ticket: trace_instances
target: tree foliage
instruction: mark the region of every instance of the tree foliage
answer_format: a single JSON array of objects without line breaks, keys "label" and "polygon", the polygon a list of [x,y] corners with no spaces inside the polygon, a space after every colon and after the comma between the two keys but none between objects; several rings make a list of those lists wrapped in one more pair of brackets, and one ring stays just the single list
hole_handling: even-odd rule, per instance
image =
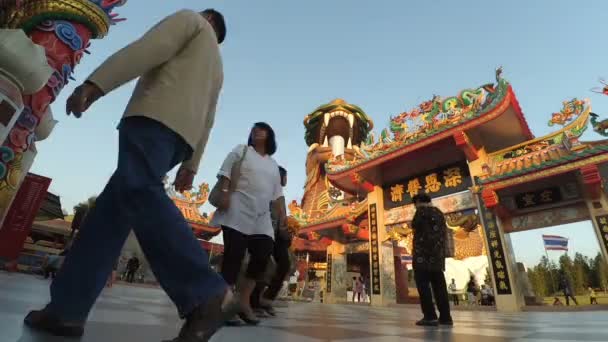
[{"label": "tree foliage", "polygon": [[70,240],[72,239],[76,231],[79,230],[81,225],[89,211],[94,208],[97,197],[95,196],[91,196],[85,201],[79,203],[73,208],[74,212],[74,215],[71,226],[71,230]]},{"label": "tree foliage", "polygon": [[585,294],[589,286],[606,292],[608,289],[608,265],[603,259],[601,252],[594,258],[589,258],[577,252],[572,259],[567,253],[561,256],[557,264],[544,256],[540,260],[539,264],[527,270],[528,276],[531,284],[537,296],[551,296],[559,294],[559,273],[562,272],[569,278],[573,289],[576,294]]}]

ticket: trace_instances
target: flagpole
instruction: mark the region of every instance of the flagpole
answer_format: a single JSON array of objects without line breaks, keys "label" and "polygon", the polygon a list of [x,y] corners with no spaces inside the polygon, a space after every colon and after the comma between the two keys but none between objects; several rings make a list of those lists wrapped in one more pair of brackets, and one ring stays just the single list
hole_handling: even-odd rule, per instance
[{"label": "flagpole", "polygon": [[548,263],[549,268],[549,272],[551,279],[551,288],[552,292],[551,295],[554,295],[555,291],[555,283],[550,263],[550,260],[548,255],[548,251],[545,245],[544,247],[546,256],[549,264]]}]

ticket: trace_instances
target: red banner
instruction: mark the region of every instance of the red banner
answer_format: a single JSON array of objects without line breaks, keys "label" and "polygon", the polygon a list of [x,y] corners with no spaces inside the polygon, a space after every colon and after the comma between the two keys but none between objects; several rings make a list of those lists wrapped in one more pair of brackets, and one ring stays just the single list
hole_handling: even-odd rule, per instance
[{"label": "red banner", "polygon": [[36,215],[46,195],[51,179],[34,174],[28,173],[23,182],[8,212],[0,231],[0,258],[6,259],[10,261],[16,260],[21,252],[25,241],[29,234]]}]

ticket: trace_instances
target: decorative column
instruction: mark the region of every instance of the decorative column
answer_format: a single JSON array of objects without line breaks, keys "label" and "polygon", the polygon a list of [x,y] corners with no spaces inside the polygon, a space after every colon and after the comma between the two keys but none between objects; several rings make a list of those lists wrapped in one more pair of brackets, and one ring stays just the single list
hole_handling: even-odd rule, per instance
[{"label": "decorative column", "polygon": [[386,231],[384,220],[384,201],[383,190],[381,187],[375,186],[373,191],[368,194],[368,212],[370,235],[369,241],[370,245],[371,301],[371,306],[387,306],[392,304],[396,304],[396,288],[395,267],[393,243]]},{"label": "decorative column", "polygon": [[24,108],[23,96],[38,92],[46,83],[54,70],[48,65],[44,48],[35,44],[21,29],[6,29],[0,31],[0,60],[1,64],[0,73],[0,143],[6,139],[10,130],[16,123],[20,113]]},{"label": "decorative column", "polygon": [[[123,5],[127,0],[24,0],[5,7],[0,20],[0,27],[23,30],[34,44],[43,46],[48,64],[53,69],[43,88],[30,95],[23,96],[24,108],[2,145],[2,159],[6,170],[0,180],[0,226],[25,176],[30,168],[36,153],[34,142],[37,140],[37,129],[43,122],[52,123],[48,118],[49,106],[56,98],[71,77],[74,68],[79,62],[89,45],[89,39],[105,37],[110,26],[118,21],[112,11],[117,6]],[[29,55],[19,56],[25,60],[33,57]]]},{"label": "decorative column", "polygon": [[327,259],[326,282],[324,298],[324,303],[333,304],[345,303],[347,300],[347,266],[346,255],[344,245],[336,242],[333,242],[327,249]]},{"label": "decorative column", "polygon": [[480,220],[484,230],[485,241],[489,262],[489,268],[495,294],[497,310],[503,312],[514,312],[521,311],[524,304],[523,296],[514,277],[516,274],[516,263],[511,249],[509,236],[505,234],[501,224],[501,220],[494,212],[498,205],[498,195],[492,190],[487,191],[485,190],[480,194],[477,190],[479,189],[474,189],[478,207]]},{"label": "decorative column", "polygon": [[585,202],[587,206],[594,229],[596,233],[604,261],[608,262],[608,183],[608,164],[598,165],[592,165],[581,168],[580,173],[580,181],[585,191]]}]

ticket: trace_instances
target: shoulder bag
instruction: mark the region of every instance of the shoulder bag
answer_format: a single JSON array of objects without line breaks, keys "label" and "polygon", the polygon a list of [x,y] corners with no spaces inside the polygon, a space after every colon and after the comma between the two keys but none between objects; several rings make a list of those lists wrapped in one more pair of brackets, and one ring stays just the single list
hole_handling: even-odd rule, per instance
[{"label": "shoulder bag", "polygon": [[[240,159],[233,164],[231,170],[230,186],[228,192],[230,194],[235,191],[239,179],[241,175],[241,167],[246,155],[248,148],[245,144]],[[218,180],[208,196],[208,200],[210,204],[217,208],[219,204],[220,199],[222,195],[222,190],[220,184],[221,182]]]}]

